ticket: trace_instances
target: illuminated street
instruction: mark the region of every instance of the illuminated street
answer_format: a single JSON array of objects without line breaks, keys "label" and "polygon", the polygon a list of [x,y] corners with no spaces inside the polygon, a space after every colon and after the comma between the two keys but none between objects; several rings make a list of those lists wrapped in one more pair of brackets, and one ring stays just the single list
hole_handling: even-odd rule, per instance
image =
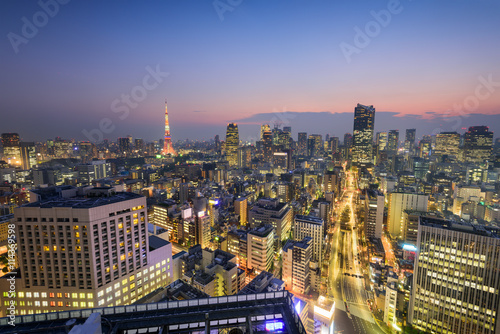
[{"label": "illuminated street", "polygon": [[332,241],[332,251],[329,277],[333,278],[330,282],[330,287],[336,302],[335,329],[335,333],[384,333],[376,323],[371,313],[367,303],[368,296],[365,290],[364,285],[363,271],[358,254],[360,250],[358,243],[358,229],[356,225],[356,219],[354,203],[354,197],[356,190],[355,181],[350,171],[346,171],[346,187],[338,209],[340,213],[347,207],[351,208],[350,220],[346,225],[346,229],[341,229],[339,221],[335,226]]}]

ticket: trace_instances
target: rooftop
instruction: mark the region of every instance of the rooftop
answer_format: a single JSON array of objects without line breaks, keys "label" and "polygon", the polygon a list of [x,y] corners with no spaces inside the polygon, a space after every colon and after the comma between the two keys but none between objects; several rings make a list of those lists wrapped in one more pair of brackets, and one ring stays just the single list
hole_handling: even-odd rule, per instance
[{"label": "rooftop", "polygon": [[467,233],[495,238],[500,238],[500,231],[498,228],[476,224],[472,224],[467,222],[458,222],[447,220],[431,217],[420,216],[419,224],[425,226],[439,228]]},{"label": "rooftop", "polygon": [[37,202],[31,203],[24,205],[24,207],[54,208],[55,207],[67,207],[77,209],[87,209],[121,202],[133,199],[140,198],[144,196],[129,192],[121,192],[115,194],[108,197],[86,197],[80,196],[69,198],[54,198]]},{"label": "rooftop", "polygon": [[317,217],[311,216],[300,215],[296,215],[295,218],[296,222],[298,220],[305,221],[311,223],[320,224],[320,225],[324,223],[323,219]]}]

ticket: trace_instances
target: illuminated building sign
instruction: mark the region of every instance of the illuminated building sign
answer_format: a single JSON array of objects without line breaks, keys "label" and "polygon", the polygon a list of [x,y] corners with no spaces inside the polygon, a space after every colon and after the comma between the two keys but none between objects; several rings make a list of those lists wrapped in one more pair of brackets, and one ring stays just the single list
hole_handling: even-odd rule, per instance
[{"label": "illuminated building sign", "polygon": [[284,323],[280,321],[274,321],[272,322],[266,322],[266,331],[272,332],[284,330]]}]

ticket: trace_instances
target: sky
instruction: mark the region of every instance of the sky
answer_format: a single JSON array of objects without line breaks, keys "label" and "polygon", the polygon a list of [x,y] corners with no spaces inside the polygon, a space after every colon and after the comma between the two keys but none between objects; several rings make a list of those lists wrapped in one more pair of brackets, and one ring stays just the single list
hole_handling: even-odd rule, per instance
[{"label": "sky", "polygon": [[297,132],[328,134],[343,137],[344,132],[352,132],[354,107],[359,103],[376,106],[375,131],[417,127],[417,137],[441,131],[461,131],[470,125],[488,125],[500,134],[500,0],[371,0],[367,1],[287,0],[235,0],[123,1],[43,0],[39,1],[7,0],[0,2],[0,74],[0,132],[18,132],[23,140],[44,140],[58,136],[69,139],[98,141],[131,135],[135,138],[155,140],[163,136],[164,102],[167,98],[172,140],[211,139],[218,133],[223,139],[227,122],[238,122],[242,140],[256,139],[260,123],[291,125],[295,136]]}]

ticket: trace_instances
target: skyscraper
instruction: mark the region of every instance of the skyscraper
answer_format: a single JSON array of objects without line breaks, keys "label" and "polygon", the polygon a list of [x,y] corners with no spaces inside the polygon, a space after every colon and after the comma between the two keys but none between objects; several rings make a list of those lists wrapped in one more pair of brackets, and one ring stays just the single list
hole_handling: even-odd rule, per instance
[{"label": "skyscraper", "polygon": [[237,124],[233,123],[228,123],[227,128],[226,134],[225,151],[227,160],[230,166],[237,166],[238,161],[237,156],[237,150],[239,143],[239,137],[238,128]]},{"label": "skyscraper", "polygon": [[310,275],[309,270],[312,253],[312,238],[307,236],[300,241],[290,240],[289,239],[283,248],[283,279],[285,283],[285,288],[290,291],[297,292],[300,294],[308,294],[310,289]]},{"label": "skyscraper", "polygon": [[270,125],[268,124],[263,124],[262,126],[261,124],[260,139],[262,142],[264,139],[264,133],[266,132],[270,132],[271,130]]},{"label": "skyscraper", "polygon": [[462,224],[429,217],[421,216],[418,228],[417,247],[414,270],[413,283],[408,315],[408,320],[415,328],[426,332],[441,333],[475,333],[490,334],[499,333],[498,314],[500,307],[498,292],[500,277],[500,239],[496,231],[482,225]]},{"label": "skyscraper", "polygon": [[[171,255],[171,244],[161,239],[154,248],[148,235],[147,226],[146,198],[130,192],[114,193],[114,188],[96,188],[87,190],[86,196],[67,197],[76,194],[76,188],[63,194],[54,190],[52,197],[40,202],[35,202],[15,209],[16,235],[19,246],[18,255],[22,278],[16,278],[16,310],[20,315],[54,311],[67,311],[75,309],[123,305],[131,304],[152,291],[171,282],[172,278]],[[0,284],[1,289],[6,289],[7,280],[1,279]],[[0,308],[5,316],[4,299]]]},{"label": "skyscraper", "polygon": [[451,155],[457,157],[459,156],[460,148],[459,150],[460,140],[460,134],[456,132],[442,132],[436,135],[436,145],[434,155],[442,156],[445,155]]},{"label": "skyscraper", "polygon": [[294,240],[301,240],[306,237],[312,237],[312,250],[311,261],[317,262],[318,264],[322,264],[323,254],[324,233],[325,225],[323,219],[317,217],[300,215],[295,215],[294,234]]},{"label": "skyscraper", "polygon": [[164,142],[164,146],[162,152],[163,155],[176,155],[176,153],[172,145],[170,131],[168,116],[167,103],[166,99],[165,102],[165,129]]},{"label": "skyscraper", "polygon": [[33,142],[21,142],[20,145],[20,155],[22,164],[22,168],[25,170],[32,168],[37,164],[35,143]]},{"label": "skyscraper", "polygon": [[389,203],[387,225],[388,232],[395,237],[400,237],[405,229],[403,212],[406,210],[428,211],[428,195],[414,192],[397,191],[389,194]]},{"label": "skyscraper", "polygon": [[388,134],[387,141],[387,147],[386,152],[387,150],[388,154],[393,155],[397,154],[397,153],[399,146],[399,130],[390,130]]},{"label": "skyscraper", "polygon": [[368,164],[373,163],[373,136],[375,116],[375,109],[372,105],[368,106],[362,105],[358,103],[354,110],[353,148],[353,163],[362,164]]},{"label": "skyscraper", "polygon": [[298,135],[298,154],[303,156],[307,155],[307,133],[303,132],[299,132]]},{"label": "skyscraper", "polygon": [[491,159],[493,143],[493,132],[490,132],[488,126],[471,126],[465,134],[464,143],[464,157],[465,161],[480,162]]},{"label": "skyscraper", "polygon": [[3,133],[1,136],[3,148],[3,154],[4,158],[8,163],[13,164],[20,164],[21,153],[20,152],[20,147],[19,134],[15,133]]},{"label": "skyscraper", "polygon": [[273,156],[273,139],[271,130],[267,130],[263,133],[262,146],[262,153],[264,161],[271,163]]},{"label": "skyscraper", "polygon": [[123,138],[118,138],[119,154],[122,155],[126,155],[130,154],[131,150],[129,138],[125,137],[121,137]]},{"label": "skyscraper", "polygon": [[406,129],[405,146],[405,151],[406,151],[411,154],[412,154],[413,150],[414,150],[416,134],[416,129]]},{"label": "skyscraper", "polygon": [[387,147],[388,136],[387,132],[377,132],[376,137],[376,143],[378,147],[378,151],[381,152],[381,151],[385,151]]}]

